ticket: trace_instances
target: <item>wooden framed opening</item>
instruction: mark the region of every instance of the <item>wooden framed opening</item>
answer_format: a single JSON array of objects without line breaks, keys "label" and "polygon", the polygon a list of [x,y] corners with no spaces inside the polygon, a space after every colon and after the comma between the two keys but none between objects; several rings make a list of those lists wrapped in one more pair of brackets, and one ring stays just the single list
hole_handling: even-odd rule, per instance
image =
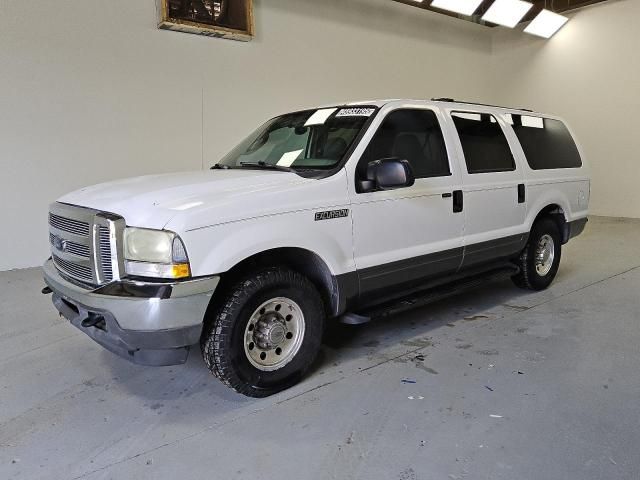
[{"label": "wooden framed opening", "polygon": [[196,34],[245,41],[251,40],[254,32],[253,17],[253,0],[157,0],[160,20],[159,21],[158,28]]}]

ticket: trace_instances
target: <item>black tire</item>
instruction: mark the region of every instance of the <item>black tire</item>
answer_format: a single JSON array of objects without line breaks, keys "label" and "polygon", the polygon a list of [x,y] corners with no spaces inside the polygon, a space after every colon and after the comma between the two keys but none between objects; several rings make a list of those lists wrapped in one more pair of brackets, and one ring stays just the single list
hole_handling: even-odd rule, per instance
[{"label": "black tire", "polygon": [[[204,360],[210,371],[224,383],[237,392],[252,397],[266,397],[292,386],[300,381],[314,361],[320,349],[326,315],[321,297],[312,283],[303,275],[282,267],[271,267],[245,277],[228,290],[227,294],[217,303],[208,315],[201,339],[201,348]],[[276,297],[286,297],[297,303],[304,316],[304,332],[299,349],[289,362],[277,370],[265,371],[253,366],[245,352],[245,330],[252,315],[264,302]]]},{"label": "black tire", "polygon": [[[559,229],[556,222],[549,218],[543,218],[534,223],[526,246],[515,263],[520,267],[520,272],[516,275],[512,277],[514,284],[520,288],[538,291],[546,289],[553,282],[558,270],[561,258],[561,238]],[[536,255],[539,244],[541,240],[545,235],[549,235],[553,240],[553,245],[554,257],[549,271],[545,274],[541,275],[536,268]]]}]

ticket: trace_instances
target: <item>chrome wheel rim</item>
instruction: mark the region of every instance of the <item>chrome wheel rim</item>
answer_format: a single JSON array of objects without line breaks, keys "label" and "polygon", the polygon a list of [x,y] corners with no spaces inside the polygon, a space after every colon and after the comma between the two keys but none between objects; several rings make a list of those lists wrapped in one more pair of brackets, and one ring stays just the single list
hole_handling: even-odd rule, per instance
[{"label": "chrome wheel rim", "polygon": [[304,316],[298,304],[292,300],[285,297],[276,297],[261,304],[252,314],[245,328],[244,341],[244,349],[247,358],[252,365],[262,371],[271,371],[280,369],[290,362],[299,351],[304,337],[305,325]]},{"label": "chrome wheel rim", "polygon": [[550,235],[546,234],[540,238],[536,249],[535,264],[536,271],[539,276],[546,276],[550,271],[553,265],[555,255],[554,240]]}]

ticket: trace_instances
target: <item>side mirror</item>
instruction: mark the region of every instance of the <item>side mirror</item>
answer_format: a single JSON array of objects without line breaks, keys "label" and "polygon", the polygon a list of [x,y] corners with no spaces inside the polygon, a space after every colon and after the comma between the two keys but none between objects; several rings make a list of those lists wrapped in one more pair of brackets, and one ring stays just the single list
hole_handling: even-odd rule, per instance
[{"label": "side mirror", "polygon": [[364,192],[369,192],[379,190],[390,190],[412,186],[415,182],[415,178],[410,164],[407,160],[403,160],[398,158],[386,158],[370,162],[367,166],[366,175],[366,180],[359,181],[359,191]]}]

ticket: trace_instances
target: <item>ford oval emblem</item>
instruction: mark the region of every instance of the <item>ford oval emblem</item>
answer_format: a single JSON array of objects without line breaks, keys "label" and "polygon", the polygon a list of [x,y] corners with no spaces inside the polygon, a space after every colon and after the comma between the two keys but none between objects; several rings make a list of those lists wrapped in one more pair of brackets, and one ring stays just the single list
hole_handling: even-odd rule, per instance
[{"label": "ford oval emblem", "polygon": [[66,240],[64,240],[58,237],[54,237],[54,245],[56,249],[60,251],[65,252],[67,247],[67,243]]}]

